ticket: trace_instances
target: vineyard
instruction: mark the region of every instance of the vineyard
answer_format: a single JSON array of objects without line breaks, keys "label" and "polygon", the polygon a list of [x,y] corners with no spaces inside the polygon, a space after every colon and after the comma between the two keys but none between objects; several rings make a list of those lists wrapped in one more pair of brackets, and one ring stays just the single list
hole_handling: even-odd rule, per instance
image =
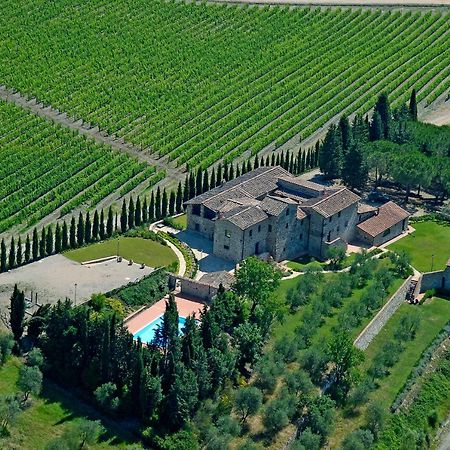
[{"label": "vineyard", "polygon": [[127,193],[148,177],[150,184],[156,176],[155,169],[124,154],[93,142],[78,134],[51,123],[8,103],[0,102],[0,178],[2,182],[0,186],[0,233],[18,224],[32,225],[59,208],[63,214],[80,205],[95,206],[104,198],[116,191]]}]

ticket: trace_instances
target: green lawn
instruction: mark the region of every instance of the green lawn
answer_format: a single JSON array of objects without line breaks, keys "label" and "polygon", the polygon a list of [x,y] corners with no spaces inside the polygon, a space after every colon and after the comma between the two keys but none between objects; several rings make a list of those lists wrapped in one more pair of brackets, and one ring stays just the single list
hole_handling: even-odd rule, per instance
[{"label": "green lawn", "polygon": [[[367,370],[371,364],[375,356],[381,349],[385,343],[393,340],[394,332],[404,313],[416,308],[420,311],[421,319],[420,327],[414,340],[405,344],[405,349],[400,355],[399,361],[390,369],[390,373],[383,379],[377,381],[379,387],[370,394],[370,398],[381,402],[385,408],[389,408],[425,349],[429,346],[435,337],[442,329],[450,318],[450,301],[439,298],[434,298],[427,301],[422,306],[414,306],[406,304],[401,305],[379,334],[374,339],[365,352],[365,360],[362,366],[362,370]],[[329,444],[331,448],[338,448],[343,438],[350,432],[363,424],[363,418],[365,407],[363,406],[357,416],[345,417],[339,412],[335,433],[331,436]]]},{"label": "green lawn", "polygon": [[416,229],[413,233],[399,240],[388,247],[391,250],[397,251],[404,250],[411,256],[413,266],[418,270],[423,272],[431,270],[432,258],[434,254],[433,270],[440,270],[444,268],[447,260],[450,256],[450,226],[442,225],[432,221],[428,222],[413,223],[412,226]]},{"label": "green lawn", "polygon": [[179,216],[172,219],[175,224],[177,224],[185,229],[187,228],[187,215],[185,214],[183,214]]},{"label": "green lawn", "polygon": [[323,267],[327,264],[324,262],[320,262],[311,257],[307,256],[291,261],[287,262],[286,265],[289,268],[295,271],[300,272],[304,271],[306,267],[312,267],[316,266]]},{"label": "green lawn", "polygon": [[[99,419],[94,409],[78,400],[52,384],[46,383],[40,398],[33,398],[30,406],[20,413],[15,424],[9,426],[8,430],[12,434],[8,437],[0,438],[0,448],[6,450],[42,450],[50,440],[60,435],[68,428],[75,425],[82,416],[94,420]],[[109,421],[103,421],[103,425],[106,429],[105,435],[100,443],[89,448],[93,450],[113,449],[125,449],[135,440],[120,428],[114,429],[114,424]],[[16,358],[11,358],[0,370],[0,395],[17,393],[16,383],[21,362]]]},{"label": "green lawn", "polygon": [[[119,255],[126,259],[131,259],[137,263],[145,263],[147,266],[154,267],[168,266],[177,261],[177,257],[170,247],[161,244],[152,240],[134,237],[119,237]],[[117,239],[110,239],[110,240],[94,244],[64,253],[65,256],[77,262],[82,262],[115,255],[117,254]]]}]

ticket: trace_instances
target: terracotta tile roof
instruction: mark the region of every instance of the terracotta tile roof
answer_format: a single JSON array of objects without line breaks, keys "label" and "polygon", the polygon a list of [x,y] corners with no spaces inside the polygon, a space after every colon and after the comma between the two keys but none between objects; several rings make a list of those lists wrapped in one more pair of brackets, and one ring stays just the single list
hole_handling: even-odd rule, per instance
[{"label": "terracotta tile roof", "polygon": [[389,202],[379,207],[377,214],[357,225],[357,227],[369,235],[373,237],[377,236],[388,229],[410,216],[408,212],[390,200]]},{"label": "terracotta tile roof", "polygon": [[314,198],[303,203],[302,204],[302,208],[309,208],[326,218],[331,216],[345,209],[360,200],[360,197],[346,188],[342,188],[338,189],[331,189],[326,191],[325,195],[318,198]]}]

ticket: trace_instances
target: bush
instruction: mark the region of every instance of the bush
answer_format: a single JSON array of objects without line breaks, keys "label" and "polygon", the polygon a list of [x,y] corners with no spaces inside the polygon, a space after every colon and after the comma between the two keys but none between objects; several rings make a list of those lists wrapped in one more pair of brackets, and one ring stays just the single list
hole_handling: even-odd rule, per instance
[{"label": "bush", "polygon": [[306,428],[300,435],[293,443],[291,447],[290,446],[291,450],[319,450],[321,446],[321,436],[312,432],[310,428]]},{"label": "bush", "polygon": [[11,354],[12,350],[14,346],[14,339],[12,334],[11,333],[3,332],[0,331],[0,365],[3,365]]},{"label": "bush", "polygon": [[287,410],[287,405],[285,401],[280,399],[275,399],[269,403],[265,409],[263,417],[263,423],[265,428],[269,435],[273,435],[275,434],[289,424],[289,418]]},{"label": "bush", "polygon": [[343,442],[342,450],[365,450],[371,448],[374,440],[374,437],[371,431],[366,429],[357,429],[346,436]]}]

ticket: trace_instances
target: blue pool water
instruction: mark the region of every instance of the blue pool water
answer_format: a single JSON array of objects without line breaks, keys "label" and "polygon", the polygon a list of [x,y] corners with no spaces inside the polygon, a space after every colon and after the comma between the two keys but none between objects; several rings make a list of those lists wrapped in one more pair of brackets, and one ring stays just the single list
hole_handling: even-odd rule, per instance
[{"label": "blue pool water", "polygon": [[[135,339],[140,338],[143,343],[151,343],[154,338],[156,330],[162,323],[163,319],[163,314],[137,332],[133,335]],[[181,335],[186,319],[182,317],[179,317],[178,324],[179,331]]]}]

